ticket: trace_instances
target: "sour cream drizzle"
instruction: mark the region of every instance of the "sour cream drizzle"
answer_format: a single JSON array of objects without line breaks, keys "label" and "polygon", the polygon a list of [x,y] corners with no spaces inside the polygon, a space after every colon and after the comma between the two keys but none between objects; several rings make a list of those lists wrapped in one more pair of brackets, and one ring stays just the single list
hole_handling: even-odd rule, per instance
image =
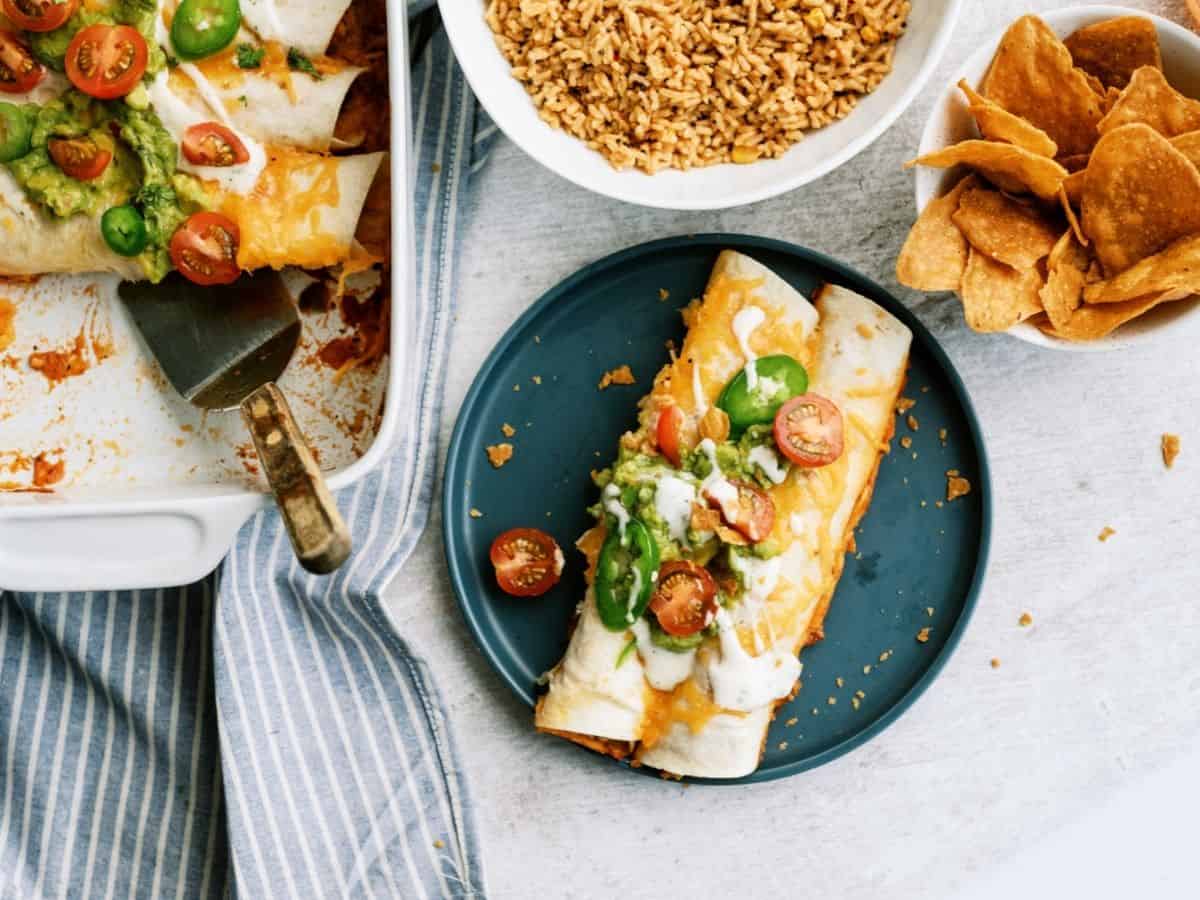
[{"label": "sour cream drizzle", "polygon": [[657,479],[654,503],[656,513],[666,525],[671,538],[685,547],[689,546],[687,531],[691,520],[692,506],[696,502],[697,493],[694,485],[674,475],[667,474]]},{"label": "sour cream drizzle", "polygon": [[615,484],[610,484],[603,490],[603,508],[617,519],[619,534],[622,542],[625,538],[626,527],[631,516],[619,500],[620,491]]},{"label": "sour cream drizzle", "polygon": [[748,462],[759,467],[773,484],[780,484],[787,478],[788,470],[781,465],[777,454],[766,445],[760,445],[751,449],[747,456]]},{"label": "sour cream drizzle", "polygon": [[711,438],[706,438],[699,443],[698,448],[707,458],[711,466],[711,471],[701,484],[701,493],[717,502],[728,521],[735,521],[738,517],[738,490],[723,474],[718,463],[715,444]]},{"label": "sour cream drizzle", "polygon": [[757,355],[750,348],[749,341],[752,334],[765,320],[765,313],[759,306],[747,306],[740,310],[735,316],[732,323],[732,328],[741,350],[747,361],[744,369],[747,379],[747,386],[751,391],[756,388],[758,381],[756,366]]},{"label": "sour cream drizzle", "polygon": [[766,621],[769,640],[773,643],[775,637],[768,618],[764,618],[765,604],[774,590],[779,578],[782,560],[777,556],[767,560],[760,560],[733,554],[731,558],[731,565],[735,572],[740,575],[745,587],[738,610],[740,616],[753,631],[755,648],[760,654],[763,650],[762,638],[759,627],[760,621]]},{"label": "sour cream drizzle", "polygon": [[674,652],[660,647],[653,643],[649,623],[643,618],[633,623],[632,628],[637,644],[638,654],[642,661],[646,680],[657,690],[670,691],[689,677],[693,668],[696,651]]},{"label": "sour cream drizzle", "polygon": [[721,652],[718,658],[712,657],[705,666],[715,702],[726,709],[749,712],[789,695],[803,668],[796,656],[788,652],[771,649],[757,656],[751,656],[742,646],[735,626],[728,612],[721,608],[716,617]]}]

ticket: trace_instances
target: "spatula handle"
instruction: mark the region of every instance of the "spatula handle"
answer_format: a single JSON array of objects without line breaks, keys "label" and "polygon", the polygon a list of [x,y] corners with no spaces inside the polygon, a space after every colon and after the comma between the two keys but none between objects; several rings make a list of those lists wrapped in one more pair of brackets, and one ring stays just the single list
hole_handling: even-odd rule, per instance
[{"label": "spatula handle", "polygon": [[327,574],[337,569],[348,557],[351,549],[350,535],[303,434],[298,427],[282,392],[271,382],[259,388],[243,401],[241,409],[269,483],[277,502],[298,559],[305,569],[316,574]]}]

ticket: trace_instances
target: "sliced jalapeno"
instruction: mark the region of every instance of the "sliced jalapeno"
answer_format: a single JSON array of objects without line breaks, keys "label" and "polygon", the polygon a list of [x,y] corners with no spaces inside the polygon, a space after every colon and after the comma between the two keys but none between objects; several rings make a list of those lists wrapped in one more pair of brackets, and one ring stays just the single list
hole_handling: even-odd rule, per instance
[{"label": "sliced jalapeno", "polygon": [[752,425],[772,423],[778,410],[786,401],[807,391],[808,377],[806,370],[798,361],[786,354],[759,358],[754,363],[756,378],[755,387],[751,388],[745,368],[730,381],[718,399],[718,406],[728,414],[732,432],[735,437]]},{"label": "sliced jalapeno", "polygon": [[622,528],[611,528],[599,554],[594,589],[598,614],[605,627],[614,631],[621,631],[630,627],[645,612],[654,588],[654,579],[659,567],[659,552],[656,541],[647,528],[638,519],[629,519]]}]

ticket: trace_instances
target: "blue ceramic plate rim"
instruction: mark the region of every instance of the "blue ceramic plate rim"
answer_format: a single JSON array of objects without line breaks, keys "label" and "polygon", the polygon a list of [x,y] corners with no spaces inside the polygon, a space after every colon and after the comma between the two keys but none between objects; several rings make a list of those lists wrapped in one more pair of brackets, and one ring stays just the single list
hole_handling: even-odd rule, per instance
[{"label": "blue ceramic plate rim", "polygon": [[[958,618],[948,638],[913,685],[886,710],[848,738],[812,756],[782,764],[760,766],[755,772],[738,779],[685,778],[688,783],[731,785],[761,782],[784,778],[821,766],[858,748],[874,738],[906,712],[937,678],[957,647],[974,612],[985,577],[990,549],[993,513],[991,475],[980,423],[961,376],[934,336],[909,309],[879,284],[839,261],[806,247],[777,239],[725,233],[702,233],[653,240],[618,251],[587,265],[552,287],[528,308],[501,337],[481,367],[463,401],[448,448],[442,488],[444,550],[455,597],[475,641],[494,670],[529,708],[537,701],[532,686],[520,683],[502,666],[467,596],[458,561],[467,553],[458,543],[452,523],[467,512],[456,503],[454,486],[460,482],[463,436],[470,415],[489,385],[493,369],[543,310],[580,284],[645,255],[667,253],[678,248],[709,244],[714,248],[746,251],[763,250],[793,256],[803,263],[835,272],[841,284],[868,296],[909,327],[946,376],[963,411],[978,462],[976,490],[981,493],[981,521],[975,569]],[[613,760],[635,772],[657,775],[657,771]]]}]

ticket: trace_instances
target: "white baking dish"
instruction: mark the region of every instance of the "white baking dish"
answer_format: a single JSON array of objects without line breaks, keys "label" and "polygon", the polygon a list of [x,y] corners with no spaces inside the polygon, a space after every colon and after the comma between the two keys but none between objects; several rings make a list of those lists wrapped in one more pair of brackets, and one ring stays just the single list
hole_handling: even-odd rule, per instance
[{"label": "white baking dish", "polygon": [[[15,343],[0,354],[0,483],[30,484],[29,461],[40,454],[65,463],[65,475],[50,493],[0,490],[0,588],[16,590],[101,590],[172,586],[192,582],[212,571],[226,554],[238,529],[271,498],[265,492],[239,413],[202,414],[176,395],[142,345],[116,296],[116,279],[102,276],[46,277],[32,285],[0,284],[0,295],[16,304]],[[313,352],[342,326],[337,312],[305,316],[305,338],[281,383],[334,491],[355,483],[384,460],[411,402],[413,382],[407,352],[414,305],[409,170],[409,99],[406,22],[403,9],[389,2],[392,206],[392,304],[390,355],[374,372],[352,371],[336,384],[331,369],[313,359]],[[25,362],[32,351],[68,347],[79,338],[90,369],[53,386]]]}]

